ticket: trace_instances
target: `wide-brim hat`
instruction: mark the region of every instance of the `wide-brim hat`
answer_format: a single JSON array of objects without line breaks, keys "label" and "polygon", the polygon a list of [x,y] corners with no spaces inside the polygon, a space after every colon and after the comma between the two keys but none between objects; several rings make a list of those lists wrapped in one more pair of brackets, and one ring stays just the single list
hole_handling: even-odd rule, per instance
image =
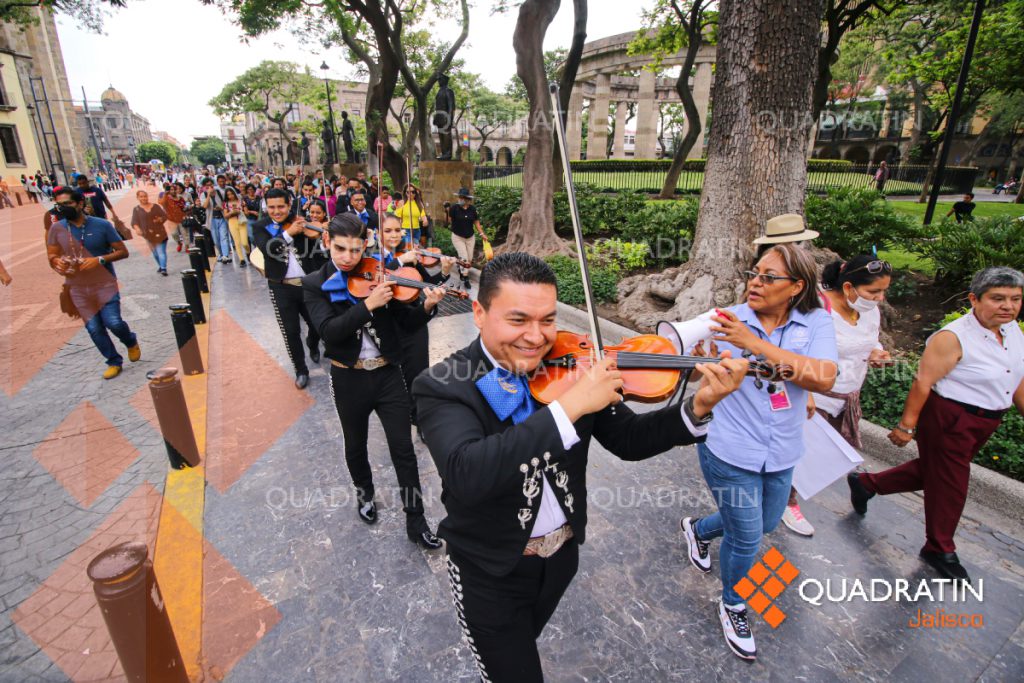
[{"label": "wide-brim hat", "polygon": [[458,190],[455,194],[455,196],[460,197],[464,197],[470,199],[475,198],[470,193],[468,189],[463,187]]},{"label": "wide-brim hat", "polygon": [[783,214],[770,219],[766,222],[764,235],[754,240],[753,245],[788,243],[804,241],[814,239],[819,236],[819,232],[807,229],[803,217],[798,214]]}]

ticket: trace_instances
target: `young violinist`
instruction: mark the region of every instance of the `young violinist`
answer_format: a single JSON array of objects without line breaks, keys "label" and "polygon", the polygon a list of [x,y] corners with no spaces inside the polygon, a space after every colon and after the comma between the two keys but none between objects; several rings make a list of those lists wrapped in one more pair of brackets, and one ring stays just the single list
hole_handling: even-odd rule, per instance
[{"label": "young violinist", "polygon": [[286,190],[275,188],[264,194],[268,217],[253,227],[253,248],[262,252],[270,296],[289,356],[294,366],[296,375],[295,385],[299,389],[306,389],[309,381],[309,373],[301,338],[299,319],[305,320],[307,327],[306,343],[313,364],[320,361],[319,343],[320,338],[304,304],[301,287],[301,278],[305,275],[309,256],[315,248],[315,239],[320,234],[307,228],[304,219],[291,214],[291,198]]},{"label": "young violinist", "polygon": [[609,358],[581,373],[578,382],[547,407],[535,404],[531,397],[528,376],[538,368],[556,339],[557,283],[551,267],[533,255],[512,252],[498,256],[483,268],[472,313],[480,336],[463,349],[421,374],[412,385],[419,423],[443,484],[442,500],[448,512],[437,533],[447,542],[447,565],[458,616],[484,681],[538,682],[544,680],[536,641],[578,568],[578,547],[585,539],[587,520],[586,472],[589,446],[592,436],[620,459],[640,461],[680,445],[703,441],[714,405],[739,387],[748,368],[747,360],[729,358],[697,368],[703,377],[697,392],[684,403],[637,415],[620,403],[623,379]]},{"label": "young violinist", "polygon": [[[439,285],[448,280],[455,261],[453,257],[439,256],[440,266],[428,269],[421,264],[421,259],[415,250],[400,251],[407,243],[400,219],[391,213],[384,217],[380,232],[382,251],[386,268],[393,270],[403,267],[412,267],[417,269],[424,282]],[[402,362],[401,366],[406,385],[411,388],[413,380],[429,366],[429,328],[425,325],[402,337]],[[410,413],[413,426],[417,426],[415,404],[410,401]],[[414,243],[414,248],[418,248],[420,244]]]},{"label": "young violinist", "polygon": [[410,433],[409,397],[400,367],[402,359],[401,338],[426,325],[436,305],[445,294],[441,288],[426,289],[424,302],[408,305],[395,301],[392,287],[379,285],[364,299],[354,297],[348,287],[348,274],[361,264],[364,257],[366,228],[354,213],[334,216],[323,239],[331,259],[322,267],[302,279],[305,300],[315,327],[325,342],[326,354],[331,362],[330,378],[332,394],[344,434],[345,458],[358,498],[358,517],[367,524],[374,524],[378,518],[374,497],[375,492],[367,446],[369,416],[375,411],[384,429],[402,500],[408,537],[423,548],[436,549],[442,546],[425,519],[418,468]]}]

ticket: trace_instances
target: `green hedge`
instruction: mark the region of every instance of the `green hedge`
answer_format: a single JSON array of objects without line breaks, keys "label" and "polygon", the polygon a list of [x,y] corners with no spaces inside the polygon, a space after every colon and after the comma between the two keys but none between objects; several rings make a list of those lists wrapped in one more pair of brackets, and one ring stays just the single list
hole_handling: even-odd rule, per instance
[{"label": "green hedge", "polygon": [[[917,369],[919,358],[913,355],[906,357],[906,363],[900,363],[894,368],[870,369],[861,392],[861,402],[865,419],[888,428],[897,424],[902,414],[904,402]],[[974,463],[999,472],[1018,480],[1024,481],[1024,419],[1015,411],[1011,409],[995,433],[974,459]]]},{"label": "green hedge", "polygon": [[936,267],[936,279],[954,286],[966,286],[977,271],[990,266],[1008,266],[1019,270],[1024,269],[1024,220],[1008,216],[980,218],[962,223],[947,219],[929,229],[934,230],[934,238],[917,240],[910,245],[910,250],[932,260]]},{"label": "green hedge", "polygon": [[[585,297],[579,265],[577,258],[561,255],[553,255],[545,259],[554,271],[558,282],[558,299],[564,303],[571,305],[585,305]],[[617,288],[619,277],[617,270],[595,264],[588,264],[594,298],[597,302],[602,303],[615,301],[617,297]]]},{"label": "green hedge", "polygon": [[875,189],[842,187],[828,190],[826,196],[808,195],[805,202],[805,214],[809,229],[820,232],[820,237],[815,239],[815,245],[831,249],[847,260],[860,253],[871,253],[872,248],[904,247],[920,235],[920,230],[912,220],[899,212]]}]

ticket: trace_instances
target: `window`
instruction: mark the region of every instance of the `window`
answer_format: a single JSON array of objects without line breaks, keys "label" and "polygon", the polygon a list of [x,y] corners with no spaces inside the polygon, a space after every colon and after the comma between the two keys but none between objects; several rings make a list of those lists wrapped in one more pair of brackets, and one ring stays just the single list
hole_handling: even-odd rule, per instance
[{"label": "window", "polygon": [[7,93],[2,79],[2,75],[0,75],[0,107],[7,108],[11,108],[4,110],[9,110],[13,109],[13,104],[10,100]]},{"label": "window", "polygon": [[293,124],[297,123],[301,120],[300,115],[299,108],[297,104],[293,104],[292,108],[289,112],[286,117],[286,121]]},{"label": "window", "polygon": [[9,125],[0,125],[0,146],[2,149],[5,161],[7,165],[25,165],[25,160],[15,126]]},{"label": "window", "polygon": [[239,152],[237,143],[233,142],[231,144],[231,149],[232,153],[237,153]]},{"label": "window", "polygon": [[117,127],[118,121],[115,117],[111,117],[107,119],[107,127],[111,129],[116,129]]},{"label": "window", "polygon": [[233,140],[236,136],[235,131],[235,129],[229,127],[228,132],[228,138]]}]

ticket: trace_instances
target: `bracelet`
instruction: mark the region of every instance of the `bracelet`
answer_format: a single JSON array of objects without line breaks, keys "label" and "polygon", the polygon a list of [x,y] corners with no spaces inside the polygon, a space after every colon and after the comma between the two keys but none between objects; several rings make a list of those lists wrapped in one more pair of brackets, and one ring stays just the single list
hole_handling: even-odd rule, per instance
[{"label": "bracelet", "polygon": [[711,411],[702,418],[698,418],[695,414],[694,403],[695,394],[691,394],[684,402],[683,407],[687,417],[695,427],[706,425],[713,419],[713,412]]},{"label": "bracelet", "polygon": [[916,428],[904,428],[900,422],[893,428],[896,430],[904,433],[913,437],[916,433]]}]

